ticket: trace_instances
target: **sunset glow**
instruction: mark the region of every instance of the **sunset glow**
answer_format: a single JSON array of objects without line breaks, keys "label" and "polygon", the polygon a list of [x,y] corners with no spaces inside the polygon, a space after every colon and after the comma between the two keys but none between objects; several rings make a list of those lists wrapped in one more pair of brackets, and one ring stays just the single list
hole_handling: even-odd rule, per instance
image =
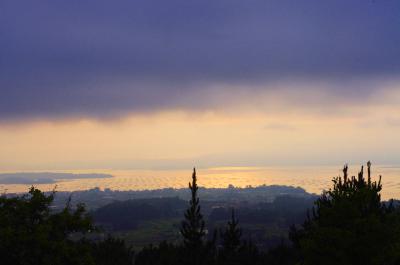
[{"label": "sunset glow", "polygon": [[114,4],[108,1],[85,0],[78,5],[49,1],[21,5],[8,0],[0,5],[0,24],[2,53],[0,63],[0,172],[55,170],[106,170],[189,169],[193,168],[291,166],[362,164],[369,160],[380,165],[400,165],[400,65],[398,23],[400,5],[394,1],[336,1],[324,4],[318,1],[295,2],[285,1],[256,1],[250,4],[245,1],[207,1],[199,3],[183,4],[179,1],[144,1]]}]

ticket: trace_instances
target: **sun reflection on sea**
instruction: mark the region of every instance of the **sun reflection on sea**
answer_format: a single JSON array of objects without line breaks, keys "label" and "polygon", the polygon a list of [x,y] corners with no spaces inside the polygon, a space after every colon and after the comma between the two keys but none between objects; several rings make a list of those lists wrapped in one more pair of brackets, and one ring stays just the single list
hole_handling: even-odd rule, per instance
[{"label": "sun reflection on sea", "polygon": [[[219,167],[204,169],[198,169],[199,185],[204,187],[213,188],[211,187],[224,188],[231,184],[237,187],[255,186],[264,185],[285,185],[304,188],[308,192],[319,194],[321,191],[330,187],[332,178],[341,174],[341,167],[325,166],[317,167]],[[55,189],[59,191],[65,191],[86,190],[98,187],[102,189],[108,188],[114,190],[139,190],[169,188],[186,188],[191,176],[191,170],[103,170],[78,170],[50,171],[54,172],[79,173],[101,173],[114,175],[110,178],[62,180],[54,184],[40,184],[34,185],[39,189],[47,191]],[[393,198],[400,198],[400,167],[390,166],[374,166],[373,173],[382,174],[383,190],[382,194],[384,199]],[[30,185],[14,184],[0,184],[0,190],[10,193],[19,192],[26,192]],[[350,166],[350,172],[353,176],[356,174],[360,167]]]}]

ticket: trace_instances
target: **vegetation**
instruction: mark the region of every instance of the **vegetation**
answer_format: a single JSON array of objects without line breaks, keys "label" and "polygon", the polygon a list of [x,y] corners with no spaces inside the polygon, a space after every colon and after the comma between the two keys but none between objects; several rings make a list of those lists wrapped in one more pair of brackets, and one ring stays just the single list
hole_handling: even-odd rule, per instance
[{"label": "vegetation", "polygon": [[205,223],[202,216],[201,212],[201,208],[199,204],[199,199],[197,195],[198,188],[197,183],[196,170],[195,172],[195,168],[192,175],[192,183],[189,183],[189,188],[191,191],[191,198],[190,203],[189,201],[190,206],[187,210],[184,215],[185,219],[182,223],[181,231],[184,241],[184,246],[189,249],[195,249],[199,248],[203,245],[203,241],[205,236]]},{"label": "vegetation", "polygon": [[[200,197],[201,211],[205,222],[206,238],[212,240],[214,230],[219,231],[224,228],[231,217],[231,209],[235,208],[235,217],[239,219],[243,238],[249,239],[250,236],[252,241],[262,251],[281,244],[282,239],[288,243],[288,232],[291,224],[301,225],[306,217],[307,209],[311,208],[317,196],[309,194],[298,196],[292,193],[277,195],[273,201],[267,200],[257,200],[245,199],[227,200],[223,198],[217,200],[208,198],[204,199],[204,189],[199,188],[198,193]],[[175,197],[136,199],[121,201],[116,201],[91,212],[95,224],[103,227],[105,231],[123,239],[136,250],[140,250],[145,246],[155,242],[161,242],[166,240],[170,243],[179,243],[182,239],[180,231],[183,216],[188,207],[189,195],[187,201]]]},{"label": "vegetation", "polygon": [[50,206],[54,198],[54,192],[47,196],[39,190],[32,187],[28,194],[20,197],[8,198],[5,196],[0,197],[0,248],[1,264],[25,265],[36,264],[46,265],[77,264],[106,264],[104,257],[114,257],[113,262],[108,264],[131,264],[132,253],[121,241],[110,239],[96,243],[86,239],[86,235],[90,234],[97,230],[93,225],[90,217],[86,214],[84,205],[78,204],[75,210],[72,210],[69,202],[62,211],[55,213],[50,210]]},{"label": "vegetation", "polygon": [[235,217],[234,210],[232,209],[231,219],[228,223],[225,231],[221,233],[222,247],[218,254],[218,264],[235,264],[240,265],[251,264],[255,264],[259,261],[259,257],[257,248],[251,242],[242,240],[242,230],[240,229],[238,220]]},{"label": "vegetation", "polygon": [[[170,242],[164,241],[156,245],[151,244],[143,248],[135,255],[123,240],[110,237],[98,241],[91,235],[96,235],[99,230],[86,212],[83,204],[71,207],[69,201],[61,211],[50,211],[55,194],[46,195],[33,187],[27,195],[9,198],[3,195],[0,199],[0,246],[1,264],[87,264],[184,265],[188,264],[201,265],[256,265],[260,264],[277,265],[361,264],[366,265],[400,264],[400,209],[391,201],[382,203],[380,193],[382,189],[381,178],[373,182],[371,175],[371,163],[367,162],[367,178],[362,167],[357,177],[349,177],[347,165],[343,170],[343,176],[334,178],[332,188],[322,194],[315,202],[313,207],[302,225],[293,225],[290,230],[290,243],[284,240],[277,246],[265,251],[251,241],[242,239],[243,232],[235,210],[231,209],[231,218],[219,234],[207,229],[199,199],[196,171],[193,171],[192,181],[189,185],[191,197],[179,230],[181,240]],[[158,215],[151,212],[160,210],[162,217],[175,218],[176,213],[170,213],[178,199],[173,199],[171,204],[156,200],[136,202],[135,211],[129,212],[126,203],[118,203],[116,208],[107,209],[123,213],[138,215],[143,210],[144,215],[151,217]],[[283,196],[275,202],[281,213],[285,213],[285,205],[291,200]],[[268,221],[266,216],[253,214],[246,218]],[[221,212],[212,212],[210,218],[215,225]],[[95,214],[107,218],[108,211],[101,211]],[[127,216],[120,225],[129,226]]]},{"label": "vegetation", "polygon": [[194,264],[192,265],[202,264],[203,258],[209,253],[205,253],[204,239],[206,234],[205,229],[205,222],[201,213],[201,208],[199,203],[199,199],[197,195],[198,187],[197,182],[196,172],[194,168],[192,176],[192,183],[189,183],[189,188],[191,192],[191,198],[189,202],[190,206],[186,211],[184,215],[185,218],[182,224],[180,232],[181,232],[183,239],[183,245],[188,254],[186,260],[188,264]]},{"label": "vegetation", "polygon": [[230,252],[234,252],[238,250],[240,246],[241,242],[242,231],[241,230],[238,225],[239,223],[237,219],[235,217],[234,209],[232,209],[232,213],[231,218],[227,225],[226,231],[221,233],[223,249],[229,254]]},{"label": "vegetation", "polygon": [[348,166],[343,167],[343,177],[333,178],[333,188],[323,194],[315,203],[315,207],[301,229],[292,228],[292,238],[295,246],[301,254],[301,258],[304,264],[379,264],[399,264],[400,260],[400,219],[399,210],[394,207],[392,202],[382,203],[380,193],[382,186],[380,176],[377,182],[371,180],[371,162],[367,163],[367,179],[364,178],[363,166],[357,177],[348,177]]}]

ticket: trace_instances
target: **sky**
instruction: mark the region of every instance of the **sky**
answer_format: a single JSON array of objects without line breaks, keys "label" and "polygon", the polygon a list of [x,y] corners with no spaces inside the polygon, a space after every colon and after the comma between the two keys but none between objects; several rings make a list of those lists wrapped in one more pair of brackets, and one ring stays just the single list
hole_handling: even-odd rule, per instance
[{"label": "sky", "polygon": [[396,0],[245,0],[115,0],[45,0],[39,1],[17,0],[1,0],[0,9],[0,170],[82,169],[99,168],[179,168],[224,166],[319,165],[365,162],[370,159],[380,164],[400,164],[400,2]]}]

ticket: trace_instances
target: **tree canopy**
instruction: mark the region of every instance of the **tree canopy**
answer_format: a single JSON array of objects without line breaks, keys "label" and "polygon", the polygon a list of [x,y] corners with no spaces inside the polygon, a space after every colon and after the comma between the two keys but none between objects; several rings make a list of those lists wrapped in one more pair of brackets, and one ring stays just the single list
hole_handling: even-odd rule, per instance
[{"label": "tree canopy", "polygon": [[[87,213],[83,204],[79,204],[73,209],[68,201],[64,209],[58,212],[53,212],[50,206],[54,199],[55,191],[48,195],[32,187],[28,194],[15,197],[7,197],[4,195],[0,197],[0,250],[1,264],[9,265],[14,265],[18,264],[25,265],[38,264],[42,265],[81,264],[89,265],[92,264],[130,264],[132,253],[122,242],[110,239],[102,242],[93,242],[86,239],[85,235],[97,230],[90,217]],[[104,263],[104,259],[101,258],[102,253],[101,249],[107,250],[107,257],[119,256],[119,260],[124,260],[124,262],[116,262],[118,259],[108,263]]]},{"label": "tree canopy", "polygon": [[320,198],[315,202],[315,206],[300,230],[293,228],[291,235],[295,246],[300,250],[304,264],[365,264],[399,264],[400,225],[399,212],[391,203],[382,203],[380,194],[382,187],[380,175],[378,181],[371,181],[371,163],[367,162],[367,178],[364,177],[364,171],[363,166],[357,176],[349,177],[347,164],[343,170],[343,177],[337,177],[333,179],[333,187],[322,194]]}]

